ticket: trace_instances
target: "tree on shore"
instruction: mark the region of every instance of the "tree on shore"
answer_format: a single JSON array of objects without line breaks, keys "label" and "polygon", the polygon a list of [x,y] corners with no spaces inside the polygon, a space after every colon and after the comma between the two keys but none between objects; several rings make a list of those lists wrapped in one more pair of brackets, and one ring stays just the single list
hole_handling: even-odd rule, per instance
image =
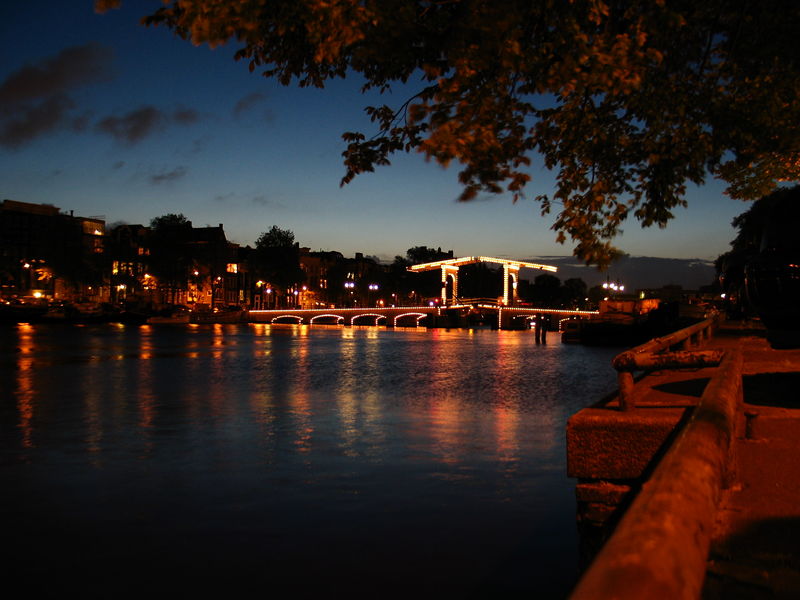
[{"label": "tree on shore", "polygon": [[716,270],[722,281],[724,291],[731,297],[743,300],[745,296],[745,269],[748,263],[762,251],[776,247],[776,240],[797,250],[797,219],[800,212],[796,207],[800,206],[800,186],[780,189],[759,199],[744,212],[733,219],[732,226],[738,231],[731,243],[731,250],[719,256],[715,261]]},{"label": "tree on shore", "polygon": [[188,238],[192,229],[192,223],[182,214],[170,213],[151,219],[150,224],[150,235],[151,255],[148,261],[151,274],[155,276],[164,300],[174,304],[179,291],[186,289],[188,282],[189,267],[191,262],[187,246]]},{"label": "tree on shore", "polygon": [[[364,78],[363,90],[407,92],[398,105],[369,106],[365,110],[378,129],[373,135],[347,131],[343,184],[388,162],[395,152],[418,151],[442,165],[459,161],[463,201],[483,193],[509,192],[516,201],[531,179],[531,158],[538,153],[543,165],[557,173],[555,193],[538,197],[543,215],[556,210],[553,226],[557,241],[575,243],[574,255],[602,267],[618,254],[611,242],[628,217],[646,226],[666,226],[676,207],[686,206],[686,184],[702,184],[709,176],[726,181],[730,197],[753,200],[773,190],[778,181],[800,179],[800,53],[796,39],[800,24],[800,4],[794,0],[764,0],[744,3],[650,0],[577,0],[566,2],[515,0],[333,0],[169,0],[143,22],[167,27],[193,43],[218,46],[234,39],[239,48],[234,57],[284,84],[323,87],[329,80],[355,74]],[[121,0],[96,0],[98,11],[119,5]]]},{"label": "tree on shore", "polygon": [[299,262],[299,250],[293,231],[273,225],[268,231],[262,233],[256,241],[254,250],[251,257],[251,267],[256,278],[263,280],[278,290],[286,292],[291,286],[301,283],[306,279]]}]

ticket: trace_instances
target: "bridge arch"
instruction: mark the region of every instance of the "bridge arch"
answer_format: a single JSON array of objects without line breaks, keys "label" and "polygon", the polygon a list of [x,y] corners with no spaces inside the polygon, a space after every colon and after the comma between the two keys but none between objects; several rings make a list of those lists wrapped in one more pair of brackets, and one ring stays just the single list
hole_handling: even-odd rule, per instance
[{"label": "bridge arch", "polygon": [[425,313],[417,312],[409,312],[396,315],[393,320],[393,324],[396,328],[398,326],[398,322],[401,318],[408,317],[415,317],[415,326],[420,326],[420,321],[429,315]]},{"label": "bridge arch", "polygon": [[381,319],[386,320],[386,316],[381,314],[373,313],[364,313],[362,314],[355,315],[351,317],[350,324],[352,325],[356,325],[356,320],[365,317],[375,317],[375,325],[378,325]]},{"label": "bridge arch", "polygon": [[345,320],[344,316],[333,314],[320,314],[310,318],[309,323],[311,324],[315,324],[317,320],[330,319],[335,319],[337,324],[343,324]]},{"label": "bridge arch", "polygon": [[298,315],[286,314],[284,315],[279,315],[271,319],[271,323],[276,324],[284,322],[282,319],[294,319],[296,324],[302,324],[303,318]]}]

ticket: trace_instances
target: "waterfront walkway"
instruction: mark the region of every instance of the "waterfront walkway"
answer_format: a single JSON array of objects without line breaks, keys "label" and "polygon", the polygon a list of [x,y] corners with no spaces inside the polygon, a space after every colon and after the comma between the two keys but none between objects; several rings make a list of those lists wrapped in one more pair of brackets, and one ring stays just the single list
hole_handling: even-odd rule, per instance
[{"label": "waterfront walkway", "polygon": [[[738,373],[738,358],[728,366],[673,370],[667,367],[635,381],[635,408],[622,412],[618,397],[575,414],[568,427],[569,475],[579,478],[577,490],[580,522],[615,523],[624,515],[614,533],[574,593],[573,598],[613,598],[655,597],[668,591],[672,597],[718,599],[800,598],[800,350],[771,350],[758,323],[727,322],[699,350],[725,350],[728,357],[741,353],[741,388],[723,373]],[[735,401],[731,419],[713,409],[699,417],[701,432],[689,440],[687,425],[701,398],[736,397],[741,389],[742,402]],[[711,491],[709,471],[718,470],[721,463],[722,493]],[[723,437],[730,440],[729,458],[704,446],[718,446]],[[666,479],[663,473],[688,456],[683,476],[673,468]],[[684,580],[696,578],[697,584],[686,584]],[[685,559],[697,551],[697,559]],[[634,493],[637,500],[627,508]]]},{"label": "waterfront walkway", "polygon": [[800,350],[771,350],[762,331],[723,326],[709,343],[710,347],[728,348],[738,344],[743,354],[743,411],[745,419],[744,435],[737,436],[734,455],[738,462],[734,484],[724,492],[714,528],[704,594],[705,598],[800,598]]}]

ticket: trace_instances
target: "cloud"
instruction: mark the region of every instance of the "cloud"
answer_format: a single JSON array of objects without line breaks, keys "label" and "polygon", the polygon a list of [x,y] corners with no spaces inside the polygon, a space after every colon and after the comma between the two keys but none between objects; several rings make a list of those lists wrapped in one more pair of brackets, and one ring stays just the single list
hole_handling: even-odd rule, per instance
[{"label": "cloud", "polygon": [[58,129],[67,123],[67,116],[74,104],[68,96],[62,95],[57,95],[38,103],[21,107],[12,117],[4,118],[0,126],[0,144],[7,147],[16,148],[28,142],[45,133]]},{"label": "cloud", "polygon": [[126,163],[124,162],[126,161],[117,161],[112,165],[112,169],[114,170],[118,170],[124,167]]},{"label": "cloud", "polygon": [[234,116],[239,117],[243,113],[253,108],[264,101],[266,97],[265,94],[258,92],[254,92],[243,97],[237,102],[233,110]]},{"label": "cloud", "polygon": [[182,107],[177,109],[173,112],[172,119],[177,123],[183,125],[190,125],[199,121],[199,116],[196,110]]},{"label": "cloud", "polygon": [[207,146],[210,140],[211,139],[207,136],[199,138],[192,141],[191,147],[189,150],[189,154],[197,154],[203,151]]},{"label": "cloud", "polygon": [[185,126],[193,124],[199,120],[199,114],[193,109],[180,107],[171,113],[166,112],[149,104],[120,115],[111,115],[100,120],[95,126],[96,131],[110,135],[122,143],[133,145],[154,134],[164,130],[174,123]]},{"label": "cloud", "polygon": [[89,119],[85,113],[76,117],[73,113],[77,105],[70,94],[75,89],[113,79],[113,54],[111,49],[95,44],[65,48],[56,55],[33,64],[27,65],[10,74],[0,85],[0,145],[12,148],[18,147],[44,134],[65,128],[77,131],[85,129]]},{"label": "cloud", "polygon": [[96,44],[65,48],[57,55],[32,65],[27,65],[8,76],[0,86],[0,108],[5,109],[22,103],[49,97],[55,94],[62,94],[83,86],[110,80],[113,78],[112,64],[113,60],[113,51],[109,48]]},{"label": "cloud", "polygon": [[272,204],[272,203],[266,196],[262,195],[259,195],[252,198],[252,202],[255,204],[263,206],[267,206]]},{"label": "cloud", "polygon": [[145,106],[120,116],[108,116],[97,123],[96,129],[112,136],[119,141],[134,144],[156,131],[164,128],[167,119],[163,112],[152,106]]},{"label": "cloud", "polygon": [[[232,111],[233,115],[237,118],[241,116],[245,113],[257,109],[266,99],[266,95],[259,92],[254,92],[243,97],[237,102]],[[273,111],[269,108],[264,108],[262,112],[263,119],[267,122],[271,122],[275,119]]]},{"label": "cloud", "polygon": [[188,174],[188,168],[184,166],[178,166],[171,170],[152,175],[149,178],[150,183],[154,185],[158,185],[166,183],[170,183],[182,178]]}]

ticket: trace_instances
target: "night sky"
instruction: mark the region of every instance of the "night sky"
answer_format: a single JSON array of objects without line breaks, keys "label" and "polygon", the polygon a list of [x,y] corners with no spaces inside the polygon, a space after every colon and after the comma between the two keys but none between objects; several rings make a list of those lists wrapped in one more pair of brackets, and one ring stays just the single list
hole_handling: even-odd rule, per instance
[{"label": "night sky", "polygon": [[[159,6],[159,1],[128,0],[121,9],[97,16],[91,0],[5,2],[0,9],[0,198],[54,205],[81,216],[103,216],[107,222],[148,223],[153,216],[182,212],[197,226],[224,224],[229,240],[249,245],[273,224],[293,230],[297,241],[313,250],[338,250],[350,257],[357,251],[389,260],[414,245],[440,246],[459,255],[486,255],[522,259],[571,253],[573,247],[554,243],[553,215],[542,218],[533,197],[553,191],[553,176],[534,163],[526,200],[513,203],[509,194],[458,204],[457,168],[443,169],[418,155],[398,155],[391,164],[340,189],[344,130],[374,131],[362,107],[384,101],[398,106],[414,88],[400,89],[388,98],[362,97],[358,78],[334,82],[323,90],[287,88],[248,70],[247,64],[233,61],[234,45],[209,50],[176,38],[166,29],[140,26],[139,19]],[[715,181],[701,189],[689,187],[688,204],[665,231],[629,222],[617,246],[634,256],[713,259],[727,249],[734,232],[729,222],[748,207],[722,195],[723,186]]]}]

